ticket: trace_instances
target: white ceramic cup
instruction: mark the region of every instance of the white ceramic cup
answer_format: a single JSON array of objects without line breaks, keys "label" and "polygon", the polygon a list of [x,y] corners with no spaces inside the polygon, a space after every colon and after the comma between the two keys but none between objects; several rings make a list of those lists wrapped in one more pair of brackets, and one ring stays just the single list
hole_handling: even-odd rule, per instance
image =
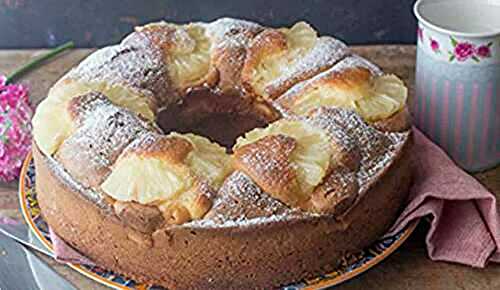
[{"label": "white ceramic cup", "polygon": [[500,0],[418,0],[414,6],[414,12],[419,22],[417,33],[416,93],[411,109],[416,125],[429,137],[438,144],[463,168],[469,171],[481,171],[500,164]]}]

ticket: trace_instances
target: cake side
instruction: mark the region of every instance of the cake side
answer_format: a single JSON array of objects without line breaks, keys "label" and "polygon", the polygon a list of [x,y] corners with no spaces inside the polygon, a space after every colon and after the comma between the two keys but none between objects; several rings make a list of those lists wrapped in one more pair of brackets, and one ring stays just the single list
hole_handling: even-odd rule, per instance
[{"label": "cake side", "polygon": [[383,234],[394,221],[406,199],[410,180],[410,150],[411,142],[407,141],[397,156],[381,177],[370,186],[344,215],[335,218],[327,215],[313,215],[293,217],[289,219],[270,219],[264,223],[254,223],[249,226],[212,227],[183,225],[166,227],[147,235],[125,225],[110,211],[98,206],[61,177],[51,158],[46,157],[34,146],[34,158],[37,171],[37,192],[43,215],[54,231],[70,244],[99,265],[140,281],[159,284],[170,289],[209,288],[245,289],[278,286],[333,270],[341,257],[350,252],[355,252],[368,245]]}]

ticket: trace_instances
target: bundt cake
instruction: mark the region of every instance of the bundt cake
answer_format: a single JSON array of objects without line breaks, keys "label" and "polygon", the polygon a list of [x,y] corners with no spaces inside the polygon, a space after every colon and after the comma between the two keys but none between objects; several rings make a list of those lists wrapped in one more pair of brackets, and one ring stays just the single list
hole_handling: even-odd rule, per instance
[{"label": "bundt cake", "polygon": [[209,23],[176,24],[161,22],[138,27],[119,44],[99,49],[70,71],[51,88],[46,99],[40,104],[33,119],[34,135],[33,153],[36,167],[38,197],[43,216],[55,233],[98,265],[146,283],[173,289],[245,289],[277,287],[333,270],[344,255],[367,246],[383,234],[394,221],[405,200],[411,177],[409,158],[411,139],[410,121],[406,106],[407,89],[398,77],[384,74],[377,66],[350,51],[343,42],[328,36],[319,37],[309,24],[301,21],[290,28],[269,28],[248,21],[225,18]]}]

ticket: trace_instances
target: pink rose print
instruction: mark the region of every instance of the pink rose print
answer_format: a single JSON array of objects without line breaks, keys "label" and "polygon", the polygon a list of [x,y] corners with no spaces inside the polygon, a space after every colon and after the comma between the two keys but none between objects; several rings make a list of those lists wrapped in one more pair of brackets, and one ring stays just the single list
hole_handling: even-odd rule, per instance
[{"label": "pink rose print", "polygon": [[462,62],[473,56],[475,52],[475,48],[474,45],[468,42],[463,42],[457,44],[454,49],[454,54],[457,60]]},{"label": "pink rose print", "polygon": [[486,58],[491,57],[491,51],[490,47],[492,43],[488,43],[487,45],[482,45],[476,48],[475,53],[478,57],[482,58]]},{"label": "pink rose print", "polygon": [[[456,60],[460,62],[464,62],[468,59],[471,59],[476,62],[480,62],[481,57],[482,59],[491,57],[492,52],[491,49],[493,42],[488,42],[490,43],[480,45],[476,47],[476,45],[466,41],[460,42],[454,38],[450,36],[451,43],[453,47],[453,51],[448,51],[449,57],[449,62]],[[432,39],[431,41],[431,49],[432,47]]]},{"label": "pink rose print", "polygon": [[423,41],[423,29],[421,27],[417,27],[417,32],[418,38],[421,40],[419,41]]},{"label": "pink rose print", "polygon": [[440,53],[440,47],[438,42],[434,39],[433,40],[430,36],[429,40],[430,42],[430,46],[433,52],[438,53]]}]

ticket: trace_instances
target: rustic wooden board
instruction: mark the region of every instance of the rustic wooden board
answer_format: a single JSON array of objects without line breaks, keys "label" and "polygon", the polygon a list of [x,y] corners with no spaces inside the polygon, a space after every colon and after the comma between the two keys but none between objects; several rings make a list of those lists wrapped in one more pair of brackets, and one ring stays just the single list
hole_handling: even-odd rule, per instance
[{"label": "rustic wooden board", "polygon": [[[476,269],[465,266],[439,262],[432,262],[427,257],[424,241],[427,225],[422,222],[410,239],[397,251],[384,262],[361,276],[341,285],[336,288],[340,290],[357,289],[500,289],[500,265],[496,264],[489,265],[486,269]],[[355,51],[378,64],[388,73],[394,73],[403,78],[409,87],[409,91],[413,93],[415,60],[415,46],[400,46],[396,45],[386,46],[366,46],[354,47]],[[67,53],[26,76],[20,81],[30,86],[30,94],[34,103],[38,104],[45,96],[50,86],[65,72],[77,63],[93,50],[79,49]],[[0,50],[0,74],[6,74],[44,50]],[[0,215],[18,216],[16,209],[17,205],[16,184],[0,185]],[[84,277],[65,266],[49,261],[61,274],[81,289],[97,290],[106,288]],[[494,169],[474,175],[480,181],[500,198],[500,166]]]}]

